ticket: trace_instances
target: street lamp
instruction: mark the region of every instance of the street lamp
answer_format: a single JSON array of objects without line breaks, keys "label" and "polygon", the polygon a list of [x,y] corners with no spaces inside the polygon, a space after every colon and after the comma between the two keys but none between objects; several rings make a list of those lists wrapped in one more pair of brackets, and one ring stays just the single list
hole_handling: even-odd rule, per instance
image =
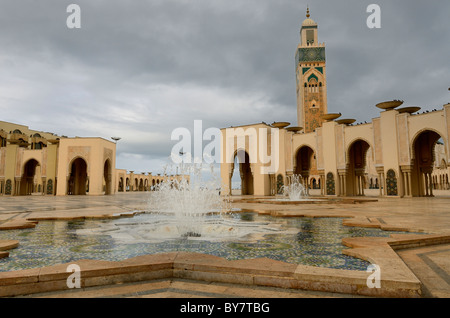
[{"label": "street lamp", "polygon": [[112,137],[110,138],[115,141],[116,144],[120,139],[121,141],[121,137]]}]

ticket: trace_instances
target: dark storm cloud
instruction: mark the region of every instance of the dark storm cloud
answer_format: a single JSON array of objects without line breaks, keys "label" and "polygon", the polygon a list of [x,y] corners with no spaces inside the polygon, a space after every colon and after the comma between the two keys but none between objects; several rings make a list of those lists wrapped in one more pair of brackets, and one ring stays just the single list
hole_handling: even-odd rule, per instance
[{"label": "dark storm cloud", "polygon": [[[296,121],[295,69],[294,58],[301,24],[305,17],[306,1],[291,0],[275,1],[252,0],[212,1],[203,0],[93,1],[24,1],[0,0],[0,107],[4,120],[28,125],[33,129],[44,130],[71,136],[122,136],[118,146],[119,166],[133,170],[132,165],[155,164],[154,158],[167,158],[174,143],[170,141],[171,130],[178,127],[192,128],[194,119],[204,119],[204,128],[234,126],[265,121]],[[325,42],[327,47],[328,104],[329,112],[342,112],[344,116],[363,121],[380,116],[374,104],[391,99],[403,99],[409,105],[418,105],[428,109],[439,108],[448,101],[449,71],[448,1],[310,1],[311,16],[319,25],[319,42]],[[66,8],[72,2],[81,6],[82,29],[70,31],[66,26]],[[374,2],[382,8],[382,29],[368,30],[366,7]]]}]

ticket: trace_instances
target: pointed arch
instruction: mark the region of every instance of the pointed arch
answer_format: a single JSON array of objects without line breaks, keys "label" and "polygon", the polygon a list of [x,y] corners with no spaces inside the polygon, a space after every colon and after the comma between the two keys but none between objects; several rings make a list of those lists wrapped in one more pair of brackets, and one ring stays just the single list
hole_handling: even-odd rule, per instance
[{"label": "pointed arch", "polygon": [[[441,138],[444,139],[440,133],[433,129],[423,129],[414,136],[411,146],[412,148],[411,192],[412,196],[433,196],[433,181],[431,176],[436,158],[435,155],[435,147],[437,143]],[[447,154],[448,149],[445,149],[445,153]]]},{"label": "pointed arch", "polygon": [[[22,172],[21,180],[20,182],[19,195],[30,195],[37,190],[35,190],[35,184],[37,185],[40,180],[35,180],[36,174],[40,175],[40,171],[41,167],[40,163],[35,159],[30,159],[23,165]],[[39,171],[36,170],[39,169]]]},{"label": "pointed arch", "polygon": [[104,194],[107,195],[111,195],[113,191],[112,188],[112,168],[111,161],[109,158],[105,160],[104,165],[103,175],[104,189]]},{"label": "pointed arch", "polygon": [[68,182],[67,193],[69,195],[86,195],[88,191],[88,185],[89,181],[88,176],[88,165],[86,160],[80,156],[73,158],[68,168],[69,170]]}]

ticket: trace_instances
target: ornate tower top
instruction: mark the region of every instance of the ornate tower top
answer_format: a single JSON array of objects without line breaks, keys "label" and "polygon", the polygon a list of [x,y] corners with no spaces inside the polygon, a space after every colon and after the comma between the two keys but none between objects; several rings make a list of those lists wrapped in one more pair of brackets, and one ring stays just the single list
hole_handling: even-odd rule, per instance
[{"label": "ornate tower top", "polygon": [[326,72],[325,44],[318,42],[318,25],[311,17],[308,5],[306,13],[306,18],[303,22],[301,27],[300,34],[301,41],[297,48],[296,57],[297,96],[297,113],[298,125],[304,128],[304,133],[312,132],[316,129],[322,126],[322,115],[327,113]]},{"label": "ornate tower top", "polygon": [[312,19],[311,20],[310,15],[309,6],[307,9],[306,19],[303,21],[302,25],[302,29],[304,28],[313,27],[317,27],[317,23]]}]

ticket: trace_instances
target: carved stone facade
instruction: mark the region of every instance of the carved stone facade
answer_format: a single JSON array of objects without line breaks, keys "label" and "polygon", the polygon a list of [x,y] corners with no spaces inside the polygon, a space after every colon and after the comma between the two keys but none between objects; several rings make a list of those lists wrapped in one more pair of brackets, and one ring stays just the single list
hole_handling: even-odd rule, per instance
[{"label": "carved stone facade", "polygon": [[[449,189],[449,164],[450,104],[444,105],[442,109],[418,114],[420,107],[399,107],[404,103],[398,100],[372,105],[382,110],[379,117],[363,124],[354,125],[355,120],[335,120],[342,114],[328,114],[326,91],[327,85],[326,81],[325,46],[318,43],[317,24],[311,19],[308,12],[307,19],[303,22],[301,30],[301,42],[297,49],[296,59],[297,105],[298,127],[290,127],[284,123],[247,125],[232,128],[246,131],[262,128],[278,131],[272,136],[278,136],[276,147],[272,146],[272,154],[277,153],[279,164],[276,170],[262,174],[260,167],[265,165],[257,156],[262,147],[255,137],[256,148],[247,146],[241,150],[246,152],[252,163],[252,174],[247,176],[254,179],[252,195],[274,195],[282,184],[288,184],[294,174],[301,175],[301,179],[307,189],[320,185],[322,195],[351,196],[364,196],[367,188],[379,189],[379,196],[409,197],[414,196],[433,196],[433,189]],[[231,189],[231,178],[233,171],[232,159],[223,156],[236,148],[236,141],[229,135],[229,128],[222,130],[222,159],[221,169],[222,181],[225,187]],[[439,156],[435,155],[438,148]]]},{"label": "carved stone facade", "polygon": [[49,133],[31,130],[26,126],[5,122],[0,122],[0,195],[54,195],[85,194],[94,195],[111,194],[115,192],[115,143],[101,138],[72,138],[62,137]]}]

